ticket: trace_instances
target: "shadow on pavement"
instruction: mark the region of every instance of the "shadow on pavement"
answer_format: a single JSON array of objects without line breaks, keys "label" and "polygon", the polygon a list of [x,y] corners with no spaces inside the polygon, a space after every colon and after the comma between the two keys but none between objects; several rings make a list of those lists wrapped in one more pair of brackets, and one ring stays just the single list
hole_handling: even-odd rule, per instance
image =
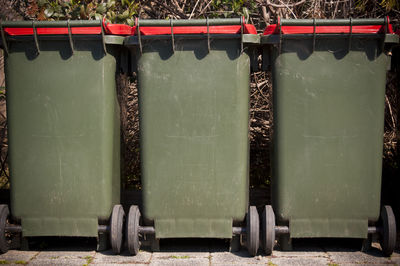
[{"label": "shadow on pavement", "polygon": [[[310,239],[305,238],[301,239],[292,239],[293,251],[284,251],[289,255],[294,252],[360,252],[362,248],[363,240],[361,239],[334,238],[312,238]],[[384,257],[381,251],[377,246],[376,241],[368,251],[364,251],[363,253],[376,257]],[[275,246],[275,250],[280,250],[279,246]]]},{"label": "shadow on pavement", "polygon": [[[278,245],[275,245],[274,252],[288,256],[295,255],[300,252],[310,253],[321,252],[346,252],[348,253],[361,251],[362,243],[362,239],[315,238],[311,239],[292,239],[293,250],[289,251],[282,251]],[[187,253],[216,252],[229,252],[230,241],[222,239],[211,239],[190,238],[186,239],[160,239],[160,249],[157,253],[174,253],[183,254]],[[95,238],[70,237],[34,237],[29,239],[29,250],[34,251],[95,251],[97,246],[97,242]],[[378,258],[383,256],[378,244],[375,241],[370,250],[363,253]],[[239,251],[232,252],[232,254],[241,257],[250,257],[245,246],[242,246]],[[115,255],[111,249],[99,252],[104,255]],[[151,252],[150,246],[142,246],[141,250]],[[120,256],[130,256],[125,247]],[[261,246],[258,255],[265,256]],[[396,253],[400,252],[397,246]]]},{"label": "shadow on pavement", "polygon": [[97,242],[96,238],[74,237],[30,237],[29,240],[29,250],[34,251],[95,251],[97,246]]},{"label": "shadow on pavement", "polygon": [[202,239],[198,238],[188,238],[184,239],[160,239],[160,252],[220,252],[229,251],[229,240],[219,239],[210,239],[206,238]]}]

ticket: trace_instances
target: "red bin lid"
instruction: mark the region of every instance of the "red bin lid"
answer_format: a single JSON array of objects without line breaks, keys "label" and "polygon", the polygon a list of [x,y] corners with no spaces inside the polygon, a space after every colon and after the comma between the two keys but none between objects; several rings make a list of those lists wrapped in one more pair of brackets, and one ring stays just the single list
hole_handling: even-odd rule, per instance
[{"label": "red bin lid", "polygon": [[[350,34],[350,32],[353,34],[374,34],[385,33],[385,29],[386,25],[364,25],[342,26],[322,26],[315,26],[315,34]],[[265,28],[263,35],[268,35],[279,34],[279,30],[283,34],[289,35],[290,34],[314,34],[314,26],[304,26],[286,25],[280,26],[279,23],[280,20],[278,18],[278,24],[273,24]],[[386,33],[393,33],[392,25],[388,22]]]},{"label": "red bin lid", "polygon": [[[171,31],[171,26],[140,26],[140,35],[170,35],[173,30],[173,34],[208,34],[206,33],[213,34],[240,34],[242,25],[221,25],[215,26],[216,25],[212,26],[173,26],[173,28]],[[243,34],[257,34],[255,26],[250,24],[243,24]],[[139,27],[135,27],[133,31],[136,36],[138,34],[137,29]],[[138,22],[135,23],[138,25]]]},{"label": "red bin lid", "polygon": [[[105,34],[114,35],[133,35],[133,27],[127,25],[121,24],[115,24],[107,23],[103,19],[103,26]],[[69,34],[67,27],[37,27],[36,30],[37,35],[65,35]],[[101,26],[95,27],[70,27],[71,34],[82,35],[96,35],[101,34]],[[25,28],[9,28],[5,27],[4,30],[7,34],[12,36],[29,35],[34,35],[33,27]]]}]

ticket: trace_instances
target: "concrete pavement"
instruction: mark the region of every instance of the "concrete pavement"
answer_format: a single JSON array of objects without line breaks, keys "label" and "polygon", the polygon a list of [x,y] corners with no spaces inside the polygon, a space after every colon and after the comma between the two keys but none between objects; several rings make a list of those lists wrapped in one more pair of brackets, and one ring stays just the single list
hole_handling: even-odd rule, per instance
[{"label": "concrete pavement", "polygon": [[161,252],[151,252],[146,247],[136,256],[129,256],[126,251],[120,255],[113,255],[111,250],[100,252],[95,252],[95,243],[89,241],[82,244],[81,240],[59,239],[54,241],[38,243],[31,251],[12,250],[0,256],[0,264],[23,265],[118,265],[124,264],[145,265],[246,265],[250,264],[259,265],[362,265],[400,265],[400,254],[398,249],[390,258],[382,257],[379,244],[374,242],[371,250],[365,253],[360,251],[360,242],[352,240],[328,239],[299,240],[294,242],[294,250],[283,252],[277,246],[272,256],[265,256],[260,249],[259,256],[249,257],[245,248],[238,252],[229,252],[229,243],[223,240],[203,239],[193,239],[161,240]]}]

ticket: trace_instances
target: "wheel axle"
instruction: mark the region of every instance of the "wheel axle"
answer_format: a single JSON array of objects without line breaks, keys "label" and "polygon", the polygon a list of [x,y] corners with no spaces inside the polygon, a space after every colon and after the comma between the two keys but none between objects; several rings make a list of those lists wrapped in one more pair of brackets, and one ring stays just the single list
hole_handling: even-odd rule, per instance
[{"label": "wheel axle", "polygon": [[18,233],[22,232],[22,226],[20,225],[7,224],[5,227],[5,230],[12,233]]}]

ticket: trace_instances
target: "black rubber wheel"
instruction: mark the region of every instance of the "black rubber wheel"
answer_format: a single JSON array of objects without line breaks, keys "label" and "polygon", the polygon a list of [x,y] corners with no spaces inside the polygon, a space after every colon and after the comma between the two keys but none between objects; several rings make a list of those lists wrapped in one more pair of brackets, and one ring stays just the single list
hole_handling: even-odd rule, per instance
[{"label": "black rubber wheel", "polygon": [[391,207],[386,205],[382,207],[381,214],[381,224],[382,228],[381,233],[381,245],[383,253],[386,256],[390,256],[393,252],[395,247],[396,241],[396,224],[395,217],[393,211]]},{"label": "black rubber wheel", "polygon": [[138,206],[134,205],[133,204],[130,208],[128,215],[127,222],[127,244],[129,252],[132,255],[136,255],[139,251],[140,247],[139,234],[139,227],[141,219],[141,215]]},{"label": "black rubber wheel", "polygon": [[111,218],[111,223],[110,228],[111,226],[110,235],[111,245],[112,249],[115,254],[120,254],[123,240],[123,229],[125,214],[122,205],[115,205],[113,208]]},{"label": "black rubber wheel", "polygon": [[255,206],[250,206],[247,216],[246,221],[247,229],[246,227],[247,237],[247,247],[248,251],[251,256],[256,256],[259,246],[259,216],[257,210]]},{"label": "black rubber wheel", "polygon": [[263,212],[262,217],[262,233],[264,252],[265,250],[266,255],[271,255],[275,244],[275,217],[274,212],[271,205],[266,205]]},{"label": "black rubber wheel", "polygon": [[9,247],[8,241],[5,230],[6,225],[9,214],[9,209],[7,205],[0,205],[0,254],[6,253],[8,251]]}]

